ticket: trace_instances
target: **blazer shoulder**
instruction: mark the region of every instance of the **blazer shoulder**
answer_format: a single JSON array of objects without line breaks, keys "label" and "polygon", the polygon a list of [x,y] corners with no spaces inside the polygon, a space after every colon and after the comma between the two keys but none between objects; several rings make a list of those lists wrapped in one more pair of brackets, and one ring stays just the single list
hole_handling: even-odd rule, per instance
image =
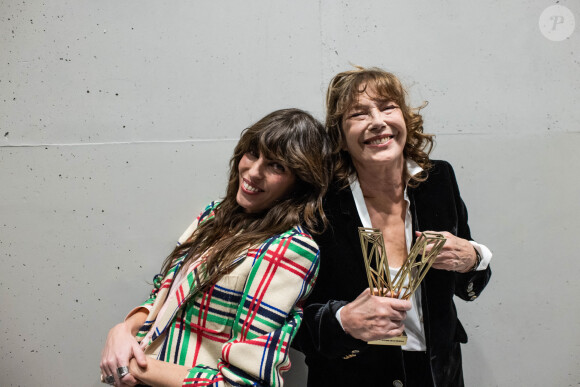
[{"label": "blazer shoulder", "polygon": [[304,257],[309,257],[309,260],[319,256],[319,246],[310,233],[305,229],[299,225],[297,225],[282,233],[273,236],[264,242],[263,241],[261,249],[265,248],[270,249],[275,248],[274,246],[286,245],[288,248],[284,250],[288,253],[292,252]]},{"label": "blazer shoulder", "polygon": [[428,185],[441,183],[443,181],[448,181],[455,182],[456,180],[454,169],[450,163],[444,160],[431,160],[432,165],[428,171],[428,178],[424,183],[428,184]]},{"label": "blazer shoulder", "polygon": [[197,229],[198,225],[214,217],[215,217],[215,210],[220,203],[217,201],[212,201],[212,202],[205,207],[205,208],[195,219],[182,234],[177,241],[178,246],[186,242],[188,238],[192,235],[195,230]]},{"label": "blazer shoulder", "polygon": [[308,230],[299,225],[294,226],[288,230],[279,234],[273,236],[273,238],[279,239],[292,238],[298,238],[313,239],[312,236]]},{"label": "blazer shoulder", "polygon": [[326,215],[332,217],[338,214],[350,214],[352,210],[356,208],[350,187],[331,187],[325,196],[323,200],[323,205]]},{"label": "blazer shoulder", "polygon": [[272,239],[279,241],[289,240],[290,243],[297,243],[311,245],[318,249],[313,237],[308,230],[299,225],[297,225],[282,233],[276,235],[271,238]]},{"label": "blazer shoulder", "polygon": [[199,216],[198,218],[200,223],[201,222],[211,219],[211,218],[215,217],[215,212],[218,207],[220,203],[219,201],[213,201],[207,205]]},{"label": "blazer shoulder", "polygon": [[444,160],[431,160],[432,165],[430,169],[429,168],[429,172],[433,172],[437,173],[438,172],[449,171],[453,172],[453,168],[452,166],[448,161]]}]

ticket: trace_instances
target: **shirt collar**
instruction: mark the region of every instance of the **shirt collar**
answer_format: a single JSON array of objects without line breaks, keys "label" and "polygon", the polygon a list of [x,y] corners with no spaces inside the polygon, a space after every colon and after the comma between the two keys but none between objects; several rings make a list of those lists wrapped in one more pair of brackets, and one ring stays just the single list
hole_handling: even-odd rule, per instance
[{"label": "shirt collar", "polygon": [[410,176],[414,176],[418,174],[423,171],[423,168],[416,163],[415,161],[408,159],[406,161],[407,170],[408,170]]},{"label": "shirt collar", "polygon": [[[406,159],[406,166],[408,173],[409,171],[409,176],[414,176],[418,174],[423,171],[423,168],[417,164],[414,160],[410,159]],[[349,179],[351,187],[352,189],[353,182],[357,182],[356,184],[358,185],[358,179],[355,172],[351,174]]]},{"label": "shirt collar", "polygon": [[[355,173],[350,176],[350,186],[353,197],[358,214],[364,227],[372,227],[370,216],[368,212],[362,191],[358,180]],[[410,176],[413,176],[423,171],[423,168],[416,163],[415,161],[411,160],[406,160],[406,166]],[[410,204],[407,192],[407,187],[405,187],[404,194],[404,200],[408,203],[407,208],[407,212],[409,212]]]}]

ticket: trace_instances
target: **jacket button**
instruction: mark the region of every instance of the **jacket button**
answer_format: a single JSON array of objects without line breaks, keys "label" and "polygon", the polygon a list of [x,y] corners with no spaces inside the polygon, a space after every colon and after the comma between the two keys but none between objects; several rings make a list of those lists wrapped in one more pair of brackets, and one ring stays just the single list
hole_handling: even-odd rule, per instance
[{"label": "jacket button", "polygon": [[474,300],[478,297],[474,295],[472,296],[471,296],[470,300]]},{"label": "jacket button", "polygon": [[395,380],[394,382],[393,380],[393,386],[396,387],[403,387],[403,383],[399,380]]},{"label": "jacket button", "polygon": [[470,292],[473,290],[473,282],[471,282],[468,284],[467,291]]}]

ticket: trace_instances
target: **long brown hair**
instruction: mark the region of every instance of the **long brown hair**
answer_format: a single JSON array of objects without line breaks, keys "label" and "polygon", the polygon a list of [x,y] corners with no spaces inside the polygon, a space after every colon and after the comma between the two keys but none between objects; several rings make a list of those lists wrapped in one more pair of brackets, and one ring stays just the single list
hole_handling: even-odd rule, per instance
[{"label": "long brown hair", "polygon": [[[230,162],[229,180],[225,198],[215,209],[215,216],[201,223],[186,242],[176,247],[164,262],[161,275],[165,276],[178,258],[185,257],[179,270],[200,257],[211,248],[211,253],[205,258],[203,283],[205,287],[215,284],[220,278],[231,270],[231,264],[244,249],[264,241],[268,238],[286,231],[297,225],[301,225],[314,234],[326,227],[327,220],[322,207],[322,199],[327,190],[332,174],[331,153],[329,143],[322,124],[309,114],[299,109],[283,109],[271,113],[243,131]],[[296,182],[290,195],[279,200],[270,208],[258,214],[247,213],[235,200],[239,187],[238,164],[245,153],[260,154],[269,159],[278,161],[293,172],[296,177]]]},{"label": "long brown hair", "polygon": [[335,179],[340,187],[349,185],[349,176],[356,172],[355,168],[349,153],[343,149],[344,139],[342,124],[343,118],[346,113],[356,101],[359,95],[368,89],[377,94],[378,98],[393,101],[398,104],[402,112],[407,129],[407,137],[403,153],[404,157],[414,160],[424,171],[420,175],[410,176],[405,166],[403,180],[409,179],[409,185],[413,186],[426,179],[428,171],[431,165],[429,155],[433,146],[433,135],[423,133],[423,119],[419,112],[427,103],[413,110],[406,102],[406,92],[398,78],[393,74],[378,68],[365,68],[355,65],[355,69],[337,74],[331,81],[327,90],[326,103],[327,114],[326,119],[326,129],[331,142],[335,167]]}]

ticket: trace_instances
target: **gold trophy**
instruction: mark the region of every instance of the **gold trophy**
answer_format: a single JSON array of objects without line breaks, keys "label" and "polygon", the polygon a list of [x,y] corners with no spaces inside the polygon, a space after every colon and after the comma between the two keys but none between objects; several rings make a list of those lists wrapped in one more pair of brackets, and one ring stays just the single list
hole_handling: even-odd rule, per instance
[{"label": "gold trophy", "polygon": [[[408,300],[419,286],[445,243],[446,239],[442,234],[424,232],[417,239],[406,260],[393,279],[390,272],[382,233],[379,229],[359,227],[359,235],[371,294],[378,296],[403,299]],[[369,344],[382,345],[394,345],[401,346],[406,344],[408,338],[403,332],[401,336],[385,339],[370,341]],[[426,248],[431,244],[431,250],[427,252]],[[421,258],[417,259],[418,254]]]}]

